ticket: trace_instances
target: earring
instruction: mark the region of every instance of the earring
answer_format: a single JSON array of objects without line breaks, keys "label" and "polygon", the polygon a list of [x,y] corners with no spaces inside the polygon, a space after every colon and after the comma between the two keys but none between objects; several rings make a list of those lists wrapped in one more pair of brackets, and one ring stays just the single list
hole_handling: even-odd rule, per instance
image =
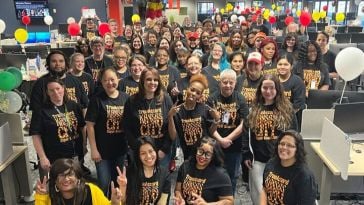
[{"label": "earring", "polygon": [[59,192],[59,190],[56,184],[55,187],[55,191],[58,192]]}]

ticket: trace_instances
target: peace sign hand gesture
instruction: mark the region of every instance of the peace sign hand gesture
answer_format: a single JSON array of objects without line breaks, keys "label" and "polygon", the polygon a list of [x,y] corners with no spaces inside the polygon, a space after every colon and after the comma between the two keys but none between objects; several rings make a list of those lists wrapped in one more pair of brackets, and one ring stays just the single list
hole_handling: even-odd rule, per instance
[{"label": "peace sign hand gesture", "polygon": [[48,194],[47,185],[47,176],[44,176],[42,181],[41,183],[40,179],[37,180],[36,187],[36,193],[43,195],[44,195]]}]

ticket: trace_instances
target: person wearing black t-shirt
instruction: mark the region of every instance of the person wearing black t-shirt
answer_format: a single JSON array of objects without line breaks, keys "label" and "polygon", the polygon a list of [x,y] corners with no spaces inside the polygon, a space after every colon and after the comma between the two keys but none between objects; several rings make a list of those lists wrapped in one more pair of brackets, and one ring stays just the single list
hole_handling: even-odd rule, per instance
[{"label": "person wearing black t-shirt", "polygon": [[159,166],[158,155],[157,153],[158,151],[155,145],[154,140],[150,137],[142,137],[137,140],[137,145],[136,149],[134,153],[134,157],[135,161],[129,164],[127,172],[128,184],[127,182],[126,205],[146,204],[150,205],[151,204],[165,205],[168,204],[168,197],[170,193],[171,187],[170,176],[169,172],[166,168]]},{"label": "person wearing black t-shirt", "polygon": [[94,82],[91,75],[88,73],[84,72],[85,60],[83,54],[79,53],[74,53],[70,58],[70,73],[74,76],[78,78],[82,84],[89,99],[90,99],[94,92],[95,86]]},{"label": "person wearing black t-shirt", "polygon": [[122,79],[124,79],[130,75],[130,71],[128,68],[127,63],[129,59],[129,56],[128,51],[126,48],[122,47],[118,46],[120,47],[114,47],[113,54],[114,67],[117,72],[118,78],[120,82],[118,83],[121,83]]},{"label": "person wearing black t-shirt", "polygon": [[266,74],[258,86],[255,99],[253,103],[248,118],[249,136],[249,144],[243,144],[244,163],[249,169],[249,184],[250,192],[253,204],[260,204],[260,194],[262,190],[263,178],[263,173],[265,165],[270,158],[272,157],[275,144],[280,133],[288,129],[297,129],[297,124],[292,105],[284,95],[283,87],[279,81],[278,77],[276,75]]},{"label": "person wearing black t-shirt", "polygon": [[92,39],[90,43],[91,51],[92,49],[93,54],[85,59],[85,72],[91,74],[95,82],[97,82],[98,78],[98,73],[104,68],[108,67],[113,66],[113,62],[111,58],[110,58],[105,55],[105,45],[102,38],[98,37],[97,37],[93,39]]},{"label": "person wearing black t-shirt", "polygon": [[116,179],[117,174],[115,170],[116,165],[122,169],[128,148],[127,142],[122,125],[123,119],[124,105],[128,97],[128,95],[122,92],[119,92],[117,88],[119,82],[116,71],[112,67],[103,69],[100,73],[100,81],[104,90],[96,95],[92,98],[88,107],[85,119],[86,119],[87,131],[91,149],[91,159],[95,162],[99,184],[106,196],[109,195],[108,189],[111,181]]},{"label": "person wearing black t-shirt", "polygon": [[203,136],[212,135],[216,130],[216,125],[219,119],[217,111],[208,106],[204,103],[199,102],[203,95],[203,91],[208,87],[208,83],[206,78],[203,74],[198,74],[191,77],[189,85],[186,92],[186,98],[183,104],[176,106],[176,105],[172,107],[168,114],[168,128],[171,139],[174,140],[178,137],[180,143],[184,154],[184,159],[188,159],[196,153],[196,148]]},{"label": "person wearing black t-shirt", "polygon": [[236,75],[235,71],[231,69],[228,69],[221,72],[220,79],[220,92],[216,92],[209,97],[208,103],[210,106],[214,105],[218,111],[220,116],[219,122],[217,125],[217,129],[212,136],[218,141],[224,152],[224,162],[232,183],[233,193],[235,193],[236,182],[239,175],[239,170],[242,158],[241,152],[242,148],[242,140],[243,122],[247,117],[249,112],[243,96],[238,92],[234,90],[236,82]]},{"label": "person wearing black t-shirt", "polygon": [[65,55],[62,51],[56,50],[49,53],[46,60],[46,66],[49,72],[49,73],[39,78],[35,83],[32,89],[30,100],[30,109],[35,113],[39,112],[44,105],[43,101],[45,97],[44,95],[46,88],[46,82],[49,77],[58,78],[64,83],[66,90],[68,99],[80,104],[82,109],[85,110],[88,104],[88,98],[84,88],[81,82],[77,78],[66,72],[69,68],[69,64]]},{"label": "person wearing black t-shirt", "polygon": [[263,73],[277,74],[276,66],[278,55],[278,48],[276,42],[270,38],[266,38],[261,42],[260,49],[259,47],[260,53],[261,53],[264,60],[263,71]]},{"label": "person wearing black t-shirt", "polygon": [[277,63],[277,70],[279,79],[283,86],[285,96],[289,99],[293,106],[294,110],[296,114],[298,125],[298,130],[300,130],[301,121],[302,115],[302,111],[305,107],[305,86],[303,81],[299,76],[295,75],[291,72],[292,70],[292,66],[294,62],[293,57],[291,54],[287,53],[279,57]]},{"label": "person wearing black t-shirt", "polygon": [[177,68],[171,65],[168,65],[169,59],[169,54],[167,49],[163,48],[158,48],[158,49],[155,54],[155,57],[157,61],[157,65],[156,68],[158,69],[159,75],[161,79],[162,83],[165,88],[168,88],[169,86],[174,84],[174,82],[178,81],[180,78],[180,73]]},{"label": "person wearing black t-shirt", "polygon": [[111,200],[108,199],[97,185],[85,182],[81,168],[77,162],[71,159],[62,158],[55,161],[52,165],[49,175],[49,180],[45,176],[42,180],[38,180],[36,185],[35,204],[38,205],[59,204],[72,205],[76,204],[95,205],[105,204],[114,205],[121,205],[123,200],[125,202],[126,188],[126,184],[127,182],[125,170],[122,172],[117,167],[118,175],[117,183],[120,187],[116,189],[113,181],[110,186],[111,192]]},{"label": "person wearing black t-shirt", "polygon": [[313,174],[306,163],[306,153],[304,147],[304,142],[300,134],[292,130],[288,130],[280,135],[275,146],[274,156],[265,166],[263,177],[263,190],[261,194],[261,204],[267,205],[270,204],[288,204],[311,205],[315,204],[317,189],[317,185]]},{"label": "person wearing black t-shirt", "polygon": [[158,153],[159,158],[161,161],[161,165],[165,167],[169,164],[169,156],[171,149],[171,141],[168,132],[168,113],[172,106],[172,101],[168,95],[166,94],[157,70],[154,68],[147,68],[142,71],[139,86],[139,91],[134,96],[129,97],[125,105],[124,120],[124,128],[130,148],[135,152],[136,150],[136,140],[141,137],[148,136],[154,138]]},{"label": "person wearing black t-shirt", "polygon": [[202,69],[202,73],[207,73],[214,77],[214,79],[218,82],[220,81],[219,76],[220,78],[220,72],[231,67],[227,60],[227,55],[225,46],[221,43],[216,43],[211,45],[212,47],[209,58],[208,59],[208,66],[207,66]]},{"label": "person wearing black t-shirt", "polygon": [[73,158],[79,160],[83,157],[83,152],[86,145],[86,140],[84,140],[82,130],[85,125],[85,123],[81,107],[73,101],[67,99],[66,89],[63,83],[60,79],[50,77],[45,80],[45,87],[46,99],[45,103],[39,111],[33,113],[30,128],[30,135],[32,135],[34,147],[39,158],[40,162],[39,172],[41,180],[49,172],[51,165],[55,160],[62,158]]},{"label": "person wearing black t-shirt", "polygon": [[293,66],[293,73],[299,76],[304,81],[306,88],[306,97],[308,97],[308,93],[310,89],[328,90],[330,85],[330,81],[328,68],[327,64],[322,61],[322,55],[321,50],[318,44],[314,41],[307,41],[301,46],[297,63]]},{"label": "person wearing black t-shirt", "polygon": [[141,74],[144,69],[146,69],[147,63],[146,65],[146,60],[144,56],[137,54],[133,56],[132,56],[129,62],[130,71],[130,75],[125,78],[120,82],[119,87],[119,91],[125,92],[126,93],[131,96],[139,92],[139,83]]},{"label": "person wearing black t-shirt", "polygon": [[231,183],[228,175],[223,168],[223,162],[222,151],[218,143],[212,137],[204,137],[199,145],[195,154],[191,159],[184,162],[179,169],[175,191],[175,205],[190,204],[205,204],[213,202],[217,204],[233,205],[234,203]]}]

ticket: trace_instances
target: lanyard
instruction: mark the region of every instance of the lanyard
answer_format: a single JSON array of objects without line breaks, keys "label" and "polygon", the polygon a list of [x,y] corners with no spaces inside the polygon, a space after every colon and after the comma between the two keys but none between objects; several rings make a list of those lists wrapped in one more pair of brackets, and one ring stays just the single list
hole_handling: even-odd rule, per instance
[{"label": "lanyard", "polygon": [[59,110],[57,106],[54,106],[56,110],[58,113],[59,114],[60,114],[66,123],[67,124],[67,128],[71,131],[72,129],[71,125],[69,119],[68,121],[67,112],[68,112],[67,109],[66,105],[64,105],[65,109],[65,113],[63,113]]}]

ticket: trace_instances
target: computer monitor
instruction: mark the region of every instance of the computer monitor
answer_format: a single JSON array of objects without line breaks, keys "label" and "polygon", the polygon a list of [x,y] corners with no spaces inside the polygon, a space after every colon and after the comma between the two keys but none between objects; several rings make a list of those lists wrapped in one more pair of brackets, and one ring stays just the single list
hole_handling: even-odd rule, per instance
[{"label": "computer monitor", "polygon": [[20,68],[23,66],[21,65],[26,66],[26,64],[27,58],[25,54],[0,54],[0,69],[3,69],[9,67],[15,67]]},{"label": "computer monitor", "polygon": [[21,45],[2,45],[2,52],[5,53],[22,53],[22,49]]},{"label": "computer monitor", "polygon": [[335,33],[335,38],[338,44],[339,43],[349,43],[351,42],[351,38],[352,34],[348,33],[337,33],[336,35]]},{"label": "computer monitor", "polygon": [[68,34],[68,24],[65,24],[61,23],[59,24],[58,25],[58,33],[61,34]]},{"label": "computer monitor", "polygon": [[361,33],[363,31],[363,27],[359,26],[348,26],[348,31],[346,32],[351,33]]},{"label": "computer monitor", "polygon": [[364,33],[352,33],[351,36],[351,42],[354,43],[364,43]]},{"label": "computer monitor", "polygon": [[36,43],[36,32],[28,32],[28,38],[26,42],[27,43]]},{"label": "computer monitor", "polygon": [[333,123],[338,127],[344,132],[348,134],[364,133],[364,103],[347,103],[349,104],[344,104],[336,105],[335,107],[334,118]]},{"label": "computer monitor", "polygon": [[49,32],[36,32],[36,43],[50,43],[51,35],[51,33]]},{"label": "computer monitor", "polygon": [[[310,90],[308,95],[307,104],[307,108],[310,109],[331,109],[336,105],[340,103],[340,99],[341,97],[342,91],[338,90]],[[343,104],[345,103],[349,103],[364,102],[364,92],[349,91],[345,91],[344,94],[343,99],[341,103]]]},{"label": "computer monitor", "polygon": [[38,54],[41,58],[44,59],[47,57],[50,49],[50,46],[48,45],[38,45],[36,46],[29,46],[25,47],[25,51],[28,58],[36,58]]}]

